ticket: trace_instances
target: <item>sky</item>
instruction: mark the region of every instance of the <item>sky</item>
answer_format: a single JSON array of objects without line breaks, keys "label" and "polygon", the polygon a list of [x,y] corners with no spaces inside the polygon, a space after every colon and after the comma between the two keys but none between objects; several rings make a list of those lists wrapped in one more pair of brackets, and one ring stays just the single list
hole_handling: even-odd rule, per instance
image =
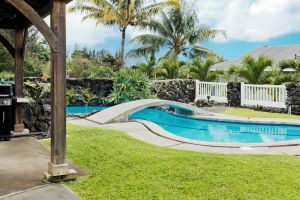
[{"label": "sky", "polygon": [[[198,10],[200,22],[213,28],[226,30],[228,38],[220,37],[201,45],[210,48],[219,53],[227,60],[241,56],[255,48],[267,45],[277,45],[300,44],[300,0],[185,0],[190,2]],[[118,27],[106,27],[102,25],[96,26],[94,21],[86,21],[82,22],[82,13],[67,13],[67,46],[68,52],[72,51],[76,44],[80,47],[86,47],[89,49],[106,49],[113,53],[120,48],[120,42],[121,35]],[[135,36],[144,32],[135,28],[129,28],[127,34],[126,50],[129,50],[134,46],[128,42]]]}]

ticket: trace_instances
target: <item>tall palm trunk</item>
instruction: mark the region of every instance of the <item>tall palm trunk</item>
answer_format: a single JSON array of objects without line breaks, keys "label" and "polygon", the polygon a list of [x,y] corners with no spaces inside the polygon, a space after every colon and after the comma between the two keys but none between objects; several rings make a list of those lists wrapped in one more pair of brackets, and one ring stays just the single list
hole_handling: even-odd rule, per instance
[{"label": "tall palm trunk", "polygon": [[123,68],[124,67],[124,63],[125,49],[125,45],[126,33],[126,29],[121,29],[122,35],[121,49],[120,62],[120,68]]}]

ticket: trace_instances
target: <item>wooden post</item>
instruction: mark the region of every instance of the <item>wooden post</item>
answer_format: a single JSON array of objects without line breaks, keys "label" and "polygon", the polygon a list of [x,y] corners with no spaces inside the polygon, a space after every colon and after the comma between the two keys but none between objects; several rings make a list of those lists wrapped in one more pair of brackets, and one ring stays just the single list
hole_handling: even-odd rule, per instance
[{"label": "wooden post", "polygon": [[63,180],[76,179],[76,171],[70,170],[66,161],[66,100],[65,96],[66,86],[66,4],[65,0],[53,0],[53,6],[51,14],[51,27],[53,32],[56,36],[58,41],[58,51],[54,51],[52,48],[51,57],[51,99],[51,161],[49,162],[48,173],[45,174],[45,179],[52,182],[57,182]]},{"label": "wooden post", "polygon": [[[24,53],[25,49],[26,33],[26,29],[20,26],[17,26],[15,30],[15,94],[16,98],[23,98],[23,84],[24,72],[23,68],[24,62]],[[23,117],[23,105],[21,104],[16,104],[15,109],[15,119],[14,132],[23,132],[24,130]]]}]

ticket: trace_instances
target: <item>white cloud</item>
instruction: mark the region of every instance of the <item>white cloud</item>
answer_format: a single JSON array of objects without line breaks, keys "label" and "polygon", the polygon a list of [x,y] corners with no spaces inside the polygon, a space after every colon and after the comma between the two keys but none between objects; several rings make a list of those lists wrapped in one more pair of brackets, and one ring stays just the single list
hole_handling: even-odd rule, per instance
[{"label": "white cloud", "polygon": [[[265,41],[283,35],[300,31],[300,0],[218,0],[187,0],[194,3],[194,7],[198,7],[200,21],[204,24],[208,24],[214,28],[223,29],[227,31],[229,41],[230,40],[257,41]],[[105,42],[111,38],[117,38],[121,36],[117,28],[99,26],[95,27],[95,22],[91,21],[81,22],[82,15],[79,13],[68,14],[67,15],[67,44],[72,44],[93,45]],[[131,38],[147,31],[143,31],[136,28],[129,28],[127,34],[129,38]],[[219,38],[217,38],[217,41],[225,41]]]},{"label": "white cloud", "polygon": [[[105,26],[101,25],[96,26],[95,22],[91,20],[82,21],[83,14],[76,12],[78,13],[71,13],[67,12],[67,28],[67,44],[70,45],[74,44],[87,45],[85,46],[100,44],[111,38],[115,38],[120,36],[120,33],[117,31],[112,27]],[[71,5],[70,3],[68,7]]]},{"label": "white cloud", "polygon": [[[249,41],[265,41],[282,35],[300,31],[300,5],[299,7],[300,0],[225,0],[221,2],[217,0],[200,0],[198,1],[201,20],[202,18],[204,22],[208,22],[213,26],[217,28],[226,30],[230,39]],[[202,13],[200,11],[207,9]]]}]

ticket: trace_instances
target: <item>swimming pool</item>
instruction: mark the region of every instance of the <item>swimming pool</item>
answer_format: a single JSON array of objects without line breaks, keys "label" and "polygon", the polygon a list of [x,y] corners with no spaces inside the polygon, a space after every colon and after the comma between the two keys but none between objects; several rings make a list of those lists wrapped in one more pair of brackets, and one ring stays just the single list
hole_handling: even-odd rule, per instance
[{"label": "swimming pool", "polygon": [[109,107],[107,106],[67,106],[66,109],[66,113],[70,115],[87,114],[97,111],[100,111],[105,109]]},{"label": "swimming pool", "polygon": [[297,139],[300,139],[300,126],[292,125],[283,125],[261,124],[247,123],[227,122],[208,120],[198,119],[176,115],[157,109],[145,109],[130,115],[130,118],[141,119],[153,122],[172,134],[185,138],[195,140],[208,142],[227,143],[264,143],[285,141]]},{"label": "swimming pool", "polygon": [[[183,138],[199,141],[222,143],[267,143],[289,141],[289,140],[300,139],[300,126],[294,125],[263,124],[235,122],[229,122],[199,119],[172,114],[160,109],[149,108],[137,112],[129,116],[130,119],[140,119],[149,121],[154,123],[170,133]],[[68,114],[72,115],[79,114],[88,114],[95,111],[100,111],[109,107],[107,106],[72,106],[66,108]]]}]

